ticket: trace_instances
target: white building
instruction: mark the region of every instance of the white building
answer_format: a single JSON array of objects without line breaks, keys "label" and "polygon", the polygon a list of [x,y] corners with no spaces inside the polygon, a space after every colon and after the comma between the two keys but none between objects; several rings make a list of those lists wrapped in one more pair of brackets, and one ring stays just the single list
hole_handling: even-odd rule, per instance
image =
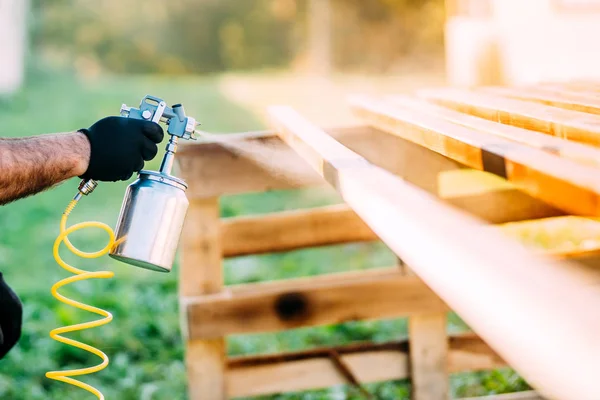
[{"label": "white building", "polygon": [[590,79],[600,80],[600,0],[447,0],[448,18],[446,29],[447,63],[450,83],[461,85],[496,84],[523,84],[552,80],[556,81]]},{"label": "white building", "polygon": [[27,20],[28,0],[0,0],[0,94],[9,94],[14,92],[19,89],[23,81],[24,77],[27,34]]}]

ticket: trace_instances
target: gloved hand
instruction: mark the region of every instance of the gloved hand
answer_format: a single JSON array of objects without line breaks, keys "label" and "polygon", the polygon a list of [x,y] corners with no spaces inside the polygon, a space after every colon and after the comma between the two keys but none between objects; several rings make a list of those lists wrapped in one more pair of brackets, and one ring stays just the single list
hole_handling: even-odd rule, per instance
[{"label": "gloved hand", "polygon": [[88,180],[106,181],[115,182],[121,180],[128,180],[134,172],[138,172],[144,168],[144,161],[150,161],[157,155],[158,149],[157,144],[163,140],[164,132],[161,126],[154,122],[123,117],[107,117],[97,122],[88,129],[81,129],[80,132],[88,137],[91,147],[91,154],[88,169],[80,178]]},{"label": "gloved hand", "polygon": [[22,326],[22,304],[17,296],[5,282],[0,272],[0,359],[2,359],[16,344],[20,338]]}]

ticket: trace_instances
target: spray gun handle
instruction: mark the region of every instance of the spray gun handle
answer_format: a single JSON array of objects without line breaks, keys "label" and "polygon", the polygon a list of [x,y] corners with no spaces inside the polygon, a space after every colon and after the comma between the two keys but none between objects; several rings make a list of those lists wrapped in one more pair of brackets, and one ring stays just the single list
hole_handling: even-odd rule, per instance
[{"label": "spray gun handle", "polygon": [[172,107],[168,107],[165,101],[157,97],[148,95],[142,99],[139,109],[133,108],[123,104],[121,107],[121,116],[152,121],[157,123],[162,122],[168,125],[167,133],[172,136],[189,140],[196,140],[196,127],[199,125],[194,118],[186,116],[184,108],[181,104],[177,104]]},{"label": "spray gun handle", "polygon": [[166,152],[160,168],[160,172],[166,175],[170,175],[174,162],[174,158],[177,148],[177,143],[180,138],[188,140],[196,140],[196,127],[199,125],[194,118],[186,116],[184,108],[181,104],[177,104],[170,107],[167,106],[165,101],[155,96],[146,95],[141,101],[139,109],[133,108],[123,104],[120,111],[121,116],[151,121],[158,123],[163,122],[168,126],[167,133],[171,136],[169,142],[166,147]]}]

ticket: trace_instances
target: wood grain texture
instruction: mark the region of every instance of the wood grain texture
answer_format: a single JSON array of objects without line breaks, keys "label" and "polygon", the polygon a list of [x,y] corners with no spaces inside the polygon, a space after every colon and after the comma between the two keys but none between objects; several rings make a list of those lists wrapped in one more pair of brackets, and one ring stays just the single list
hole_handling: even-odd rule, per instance
[{"label": "wood grain texture", "polygon": [[[223,257],[233,257],[290,251],[300,249],[350,243],[380,241],[376,234],[345,204],[309,209],[303,209],[260,215],[226,218],[221,221]],[[497,190],[477,194],[443,198],[448,203],[490,223],[496,224],[559,216],[564,214],[557,210],[540,202],[532,201],[530,197],[517,190]]]},{"label": "wood grain texture", "polygon": [[[450,392],[448,370],[449,347],[447,329],[447,313],[425,313],[409,316],[408,321],[410,378],[411,382],[411,400],[449,400]],[[439,196],[440,186],[436,175],[431,175],[430,192]],[[417,276],[402,260],[398,260],[402,272],[407,276]]]},{"label": "wood grain texture", "polygon": [[457,111],[451,108],[440,106],[414,97],[404,96],[388,96],[388,100],[404,108],[415,110],[441,117],[451,122],[536,148],[543,150],[552,154],[558,155],[586,165],[600,167],[600,149],[590,146],[566,140],[539,132],[525,129],[493,121]]},{"label": "wood grain texture", "polygon": [[585,94],[561,91],[556,91],[535,87],[483,87],[476,90],[479,92],[515,99],[529,101],[559,108],[593,114],[600,114],[600,99],[594,96]]},{"label": "wood grain texture", "polygon": [[[326,187],[326,183],[297,156],[294,151],[271,131],[253,133],[227,135],[227,141],[236,145],[219,142],[208,142],[182,146],[178,158],[183,171],[189,171],[185,178],[189,185],[188,197],[199,199],[219,195],[313,186]],[[406,140],[369,127],[360,126],[326,131],[350,149],[358,153],[370,162],[395,174],[418,186],[431,192],[431,177],[444,171],[465,168],[462,164]],[[461,196],[447,199],[450,203],[492,223],[497,223],[557,216],[565,213],[518,190],[510,190]],[[248,151],[254,151],[261,155],[259,163]],[[246,153],[235,150],[246,147]],[[287,180],[289,174],[295,179]],[[420,168],[413,168],[416,162]],[[280,167],[280,172],[275,172]]]},{"label": "wood grain texture", "polygon": [[548,106],[527,101],[518,100],[461,89],[428,89],[417,92],[420,97],[435,103],[451,107],[463,112],[498,122],[544,133],[569,140],[595,146],[600,145],[600,116],[598,115]]},{"label": "wood grain texture", "polygon": [[377,237],[367,225],[346,205],[335,205],[326,207],[289,211],[258,216],[239,217],[224,219],[222,224],[223,244],[223,252],[225,257],[232,257],[253,254],[280,252],[311,247],[357,242],[376,241]]},{"label": "wood grain texture", "polygon": [[[256,396],[330,387],[347,383],[344,377],[337,371],[330,358],[331,348],[319,348],[306,351],[261,356],[237,357],[229,360],[227,378],[230,397]],[[377,344],[363,343],[333,348],[350,367],[361,383],[369,383],[410,378],[410,372],[408,352],[409,345],[407,341]],[[488,346],[474,334],[464,334],[449,338],[449,353],[447,370],[453,373],[459,372],[487,370],[506,366],[504,361]]]},{"label": "wood grain texture", "polygon": [[368,97],[353,97],[351,101],[351,105],[356,114],[367,123],[392,134],[400,136],[462,163],[472,168],[489,172],[504,178],[532,196],[574,215],[593,216],[600,216],[600,177],[598,169],[576,163],[548,153],[544,151],[493,135],[456,124],[425,112],[406,109],[394,104]]},{"label": "wood grain texture", "polygon": [[[217,198],[191,201],[183,233],[182,254],[180,277],[180,299],[184,299],[188,296],[199,296],[220,292],[223,287],[222,256],[219,211],[219,202]],[[186,340],[185,359],[188,382],[189,396],[191,400],[201,400],[206,399],[223,400],[227,399],[225,373],[226,351],[226,343],[223,337],[213,338],[213,340],[197,340],[188,334],[188,318],[185,307],[181,307],[182,313],[182,332]]]},{"label": "wood grain texture", "polygon": [[189,336],[193,339],[209,339],[231,334],[279,331],[303,327],[333,324],[358,320],[370,320],[405,316],[420,312],[432,312],[447,311],[447,307],[416,277],[408,278],[402,276],[395,268],[331,274],[314,277],[227,287],[224,292],[218,294],[184,299],[187,308]]},{"label": "wood grain texture", "polygon": [[409,317],[410,362],[411,378],[411,399],[416,400],[448,400],[450,392],[448,370],[448,339],[446,330],[447,322],[447,316],[445,312],[435,314],[420,314]]},{"label": "wood grain texture", "polygon": [[[600,315],[589,311],[600,308],[600,275],[580,270],[564,262],[559,263],[532,254],[513,241],[484,227],[480,222],[442,204],[430,195],[363,160],[288,107],[274,107],[269,110],[272,126],[289,145],[298,151],[305,161],[327,181],[386,244],[476,332],[504,359],[544,396],[554,398],[600,398],[600,389],[595,381],[596,371],[600,370],[600,337],[594,333],[600,329]],[[578,366],[566,371],[564,365]]]},{"label": "wood grain texture", "polygon": [[563,216],[565,212],[536,199],[521,191],[516,189],[501,190],[485,191],[481,193],[454,197],[441,197],[446,203],[475,217],[492,224],[500,224],[510,222],[522,221]]}]

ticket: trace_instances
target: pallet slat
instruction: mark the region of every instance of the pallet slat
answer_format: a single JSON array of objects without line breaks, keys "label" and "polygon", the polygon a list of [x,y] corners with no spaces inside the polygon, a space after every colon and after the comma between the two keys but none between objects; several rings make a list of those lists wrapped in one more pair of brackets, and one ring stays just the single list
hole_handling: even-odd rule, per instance
[{"label": "pallet slat", "polygon": [[188,336],[193,339],[206,339],[240,333],[271,332],[311,326],[333,324],[357,320],[367,320],[400,317],[423,312],[444,312],[448,310],[444,303],[436,296],[416,277],[404,277],[395,267],[365,271],[331,274],[314,277],[227,287],[226,292],[195,298],[183,298],[183,306],[187,311]]},{"label": "pallet slat", "polygon": [[[189,296],[201,296],[207,294],[220,292],[223,287],[223,277],[221,251],[219,211],[219,201],[215,198],[210,199],[191,200],[188,217],[193,223],[185,225],[183,235],[186,239],[183,243],[180,283],[180,299]],[[185,334],[186,319],[185,309],[180,307],[183,335],[186,342],[186,354],[185,358],[187,377],[190,383],[188,390],[190,399],[208,398],[217,400],[226,399],[226,379],[225,375],[226,347],[225,338],[221,337],[210,340],[195,340]]]},{"label": "pallet slat", "polygon": [[[400,342],[375,344],[369,343],[309,350],[300,352],[261,356],[237,357],[229,360],[227,373],[228,393],[230,397],[260,396],[280,393],[324,388],[349,383],[330,360],[331,350],[335,351],[349,367],[360,383],[370,383],[409,378],[410,374],[408,351],[409,345],[407,341]],[[485,370],[504,367],[505,363],[490,347],[474,334],[465,334],[449,337],[448,371],[452,373]]]},{"label": "pallet slat", "polygon": [[224,219],[222,223],[223,241],[223,250],[225,258],[252,254],[259,254],[286,251],[312,247],[357,242],[377,241],[377,237],[367,225],[346,205],[327,206],[313,209],[288,211],[260,216],[240,217]]},{"label": "pallet slat", "polygon": [[483,87],[477,91],[520,100],[531,101],[549,106],[587,113],[594,114],[600,114],[600,100],[596,97],[583,94],[561,91],[554,91],[546,89],[533,87]]},{"label": "pallet slat", "polygon": [[526,101],[510,99],[492,95],[459,89],[430,89],[418,91],[420,97],[439,104],[454,108],[460,111],[494,121],[542,132],[558,137],[600,147],[600,116],[586,113],[538,104]]},{"label": "pallet slat", "polygon": [[[300,154],[309,165],[330,183],[353,209],[394,252],[400,257],[505,360],[536,388],[543,388],[543,395],[559,398],[600,398],[600,389],[595,382],[595,372],[600,369],[600,338],[594,334],[600,327],[600,319],[591,311],[600,308],[600,276],[579,270],[574,266],[535,256],[512,241],[487,229],[475,220],[444,206],[432,197],[371,164],[339,143],[288,107],[274,107],[269,110],[272,126],[286,142]],[[563,365],[573,366],[567,372]]]},{"label": "pallet slat", "polygon": [[504,178],[531,195],[572,214],[586,216],[600,216],[600,176],[597,169],[582,165],[509,140],[455,124],[425,112],[404,109],[394,104],[367,97],[353,97],[350,102],[356,114],[371,125],[424,146],[476,169],[492,173]]},{"label": "pallet slat", "polygon": [[587,165],[600,167],[600,149],[579,143],[566,140],[538,132],[496,122],[457,111],[451,108],[443,107],[420,99],[407,96],[389,96],[388,100],[403,107],[441,117],[451,122],[498,136],[502,138],[528,145]]},{"label": "pallet slat", "polygon": [[[178,161],[189,182],[199,182],[189,186],[188,195],[191,199],[202,199],[211,196],[310,186],[326,186],[325,182],[298,157],[293,150],[272,132],[227,135],[228,144],[223,142],[211,142],[183,145],[178,155]],[[354,127],[327,131],[345,145],[358,152],[372,163],[392,172],[425,189],[431,174],[444,168],[449,168],[452,161],[434,152],[402,139],[368,127]],[[482,192],[453,197],[443,196],[447,202],[491,223],[499,223],[560,216],[563,212],[518,190],[507,189]],[[235,148],[241,148],[264,155],[260,164],[246,152],[240,152]],[[285,171],[291,171],[294,179],[287,180]],[[412,161],[420,163],[420,168],[416,169],[411,166]],[[283,172],[274,173],[281,164]],[[453,168],[461,168],[460,164],[454,162]],[[304,171],[302,180],[300,171]],[[225,174],[228,179],[221,179]]]},{"label": "pallet slat", "polygon": [[[261,215],[226,218],[222,220],[222,244],[224,257],[234,257],[281,252],[324,246],[352,243],[380,241],[377,235],[345,204],[331,206],[296,210]],[[477,194],[444,198],[446,202],[492,224],[498,224],[559,216],[563,215],[559,211],[545,205],[530,201],[525,194],[517,190],[499,190]]]}]

